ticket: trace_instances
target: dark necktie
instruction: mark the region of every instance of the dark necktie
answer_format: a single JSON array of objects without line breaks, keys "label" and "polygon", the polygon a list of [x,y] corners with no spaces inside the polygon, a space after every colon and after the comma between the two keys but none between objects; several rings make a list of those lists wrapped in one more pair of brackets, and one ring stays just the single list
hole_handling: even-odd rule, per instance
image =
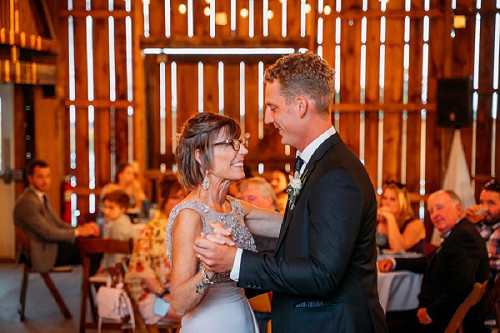
[{"label": "dark necktie", "polygon": [[43,199],[44,207],[47,211],[48,209],[48,199],[46,195],[43,195]]},{"label": "dark necktie", "polygon": [[292,173],[298,172],[300,175],[300,171],[305,161],[298,156],[297,155],[294,166],[294,172]]}]

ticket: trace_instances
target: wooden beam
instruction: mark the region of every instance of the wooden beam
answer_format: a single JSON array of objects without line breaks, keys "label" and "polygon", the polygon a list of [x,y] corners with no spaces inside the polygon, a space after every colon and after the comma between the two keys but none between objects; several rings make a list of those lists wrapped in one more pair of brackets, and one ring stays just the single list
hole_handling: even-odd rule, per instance
[{"label": "wooden beam", "polygon": [[125,110],[130,106],[135,107],[136,102],[130,102],[126,100],[119,100],[115,101],[105,100],[95,100],[91,101],[87,100],[76,100],[72,101],[67,99],[65,102],[65,107],[74,106],[77,108],[86,108],[93,105],[96,110],[103,109],[108,109],[114,106],[117,111],[121,110]]},{"label": "wooden beam", "polygon": [[408,17],[413,20],[416,19],[423,19],[424,17],[428,17],[432,19],[442,19],[445,15],[444,11],[438,9],[424,10],[413,9],[408,12],[404,10],[388,10],[384,12],[380,11],[373,11],[351,10],[347,10],[343,10],[339,13],[333,11],[330,15],[322,14],[317,14],[316,13],[317,17],[321,17],[325,20],[334,20],[338,18],[345,20],[353,19],[354,20],[358,20],[365,17],[369,20],[375,19],[378,20],[383,17],[389,20],[400,20]]},{"label": "wooden beam", "polygon": [[0,28],[0,44],[10,45],[19,47],[24,49],[50,53],[53,54],[59,54],[60,50],[59,42],[55,39],[48,39],[43,37],[39,35],[31,34],[27,34],[23,32],[16,33],[12,30],[7,30],[4,28]]},{"label": "wooden beam", "polygon": [[40,0],[40,4],[42,8],[43,13],[43,17],[44,17],[49,31],[49,35],[51,40],[57,40],[57,37],[52,19],[49,9],[47,5],[46,0]]},{"label": "wooden beam", "polygon": [[56,85],[56,64],[38,64],[34,62],[20,61],[14,62],[10,60],[0,60],[0,82],[13,82],[19,84],[53,85]]},{"label": "wooden beam", "polygon": [[388,103],[384,104],[374,103],[363,104],[355,103],[346,103],[332,104],[332,110],[337,110],[343,112],[358,112],[362,110],[369,112],[377,112],[381,110],[385,112],[401,112],[406,109],[409,112],[420,112],[423,108],[429,112],[436,112],[436,103],[431,103],[425,104],[415,103],[410,103],[406,104],[400,103]]},{"label": "wooden beam", "polygon": [[190,38],[186,36],[178,36],[170,38],[167,38],[163,36],[157,36],[148,38],[142,37],[140,45],[141,49],[148,48],[215,48],[213,47],[221,48],[228,47],[228,44],[232,48],[308,48],[309,44],[309,37],[300,38],[296,37],[278,38],[267,37],[243,38],[236,37],[234,38],[215,38],[211,39],[205,38],[201,38],[197,36]]},{"label": "wooden beam", "polygon": [[77,18],[84,18],[91,15],[93,19],[106,19],[110,17],[117,19],[123,19],[127,17],[131,17],[133,13],[122,10],[115,10],[111,11],[105,10],[97,10],[93,9],[92,11],[80,10],[61,10],[59,14],[60,17],[67,17],[71,16]]}]

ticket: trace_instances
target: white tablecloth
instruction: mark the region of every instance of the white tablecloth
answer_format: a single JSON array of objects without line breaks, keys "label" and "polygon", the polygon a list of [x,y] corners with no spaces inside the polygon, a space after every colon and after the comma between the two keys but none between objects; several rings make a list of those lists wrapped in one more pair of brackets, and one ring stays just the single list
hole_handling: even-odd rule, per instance
[{"label": "white tablecloth", "polygon": [[379,301],[385,312],[388,311],[398,311],[416,309],[418,306],[418,293],[419,295],[423,275],[414,273],[407,271],[396,271],[384,273],[378,272],[378,285]]}]

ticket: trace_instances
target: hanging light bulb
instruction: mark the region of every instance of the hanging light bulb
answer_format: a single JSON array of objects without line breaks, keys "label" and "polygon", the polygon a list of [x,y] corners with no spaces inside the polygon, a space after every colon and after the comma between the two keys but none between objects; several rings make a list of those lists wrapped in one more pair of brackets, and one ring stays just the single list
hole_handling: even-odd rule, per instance
[{"label": "hanging light bulb", "polygon": [[178,8],[180,14],[185,14],[187,12],[187,8],[185,4],[180,4]]},{"label": "hanging light bulb", "polygon": [[326,5],[323,10],[324,14],[326,15],[330,15],[332,11],[332,9],[330,5]]},{"label": "hanging light bulb", "polygon": [[243,7],[240,11],[240,16],[244,18],[247,18],[249,14],[248,9],[244,8]]}]

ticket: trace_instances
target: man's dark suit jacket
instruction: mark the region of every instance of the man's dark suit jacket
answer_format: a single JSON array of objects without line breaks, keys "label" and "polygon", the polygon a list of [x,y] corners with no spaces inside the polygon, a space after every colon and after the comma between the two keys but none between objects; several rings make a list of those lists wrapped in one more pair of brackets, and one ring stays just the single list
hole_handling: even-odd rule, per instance
[{"label": "man's dark suit jacket", "polygon": [[238,285],[242,287],[274,291],[272,310],[273,332],[386,332],[387,328],[382,308],[379,303],[376,285],[376,247],[375,240],[376,218],[376,200],[372,184],[362,164],[343,142],[339,135],[335,134],[320,145],[309,161],[303,174],[304,184],[292,210],[287,209],[274,256],[244,251],[242,255]]},{"label": "man's dark suit jacket", "polygon": [[456,310],[470,292],[475,282],[483,282],[489,278],[489,273],[488,257],[484,241],[473,225],[464,218],[454,226],[439,248],[428,256],[415,259],[396,259],[396,270],[408,270],[424,274],[419,299],[419,308],[426,308],[435,325],[440,326],[439,331],[447,325]]},{"label": "man's dark suit jacket", "polygon": [[26,188],[17,201],[14,210],[14,221],[16,226],[22,228],[26,233],[31,243],[31,254],[33,269],[40,272],[46,272],[53,268],[56,262],[59,247],[58,242],[75,243],[75,233],[73,228],[68,224],[60,220],[48,203],[46,209],[37,194],[30,188]]}]

